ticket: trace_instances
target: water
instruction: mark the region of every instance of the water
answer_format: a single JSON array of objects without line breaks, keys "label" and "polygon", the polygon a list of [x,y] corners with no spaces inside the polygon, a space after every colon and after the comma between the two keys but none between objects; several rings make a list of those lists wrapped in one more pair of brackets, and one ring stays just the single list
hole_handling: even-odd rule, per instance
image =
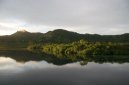
[{"label": "water", "polygon": [[[42,58],[44,59],[37,59],[34,57],[41,56],[40,54],[35,54],[27,52],[0,52],[0,85],[129,85],[129,63],[112,63],[108,62],[102,63],[96,63],[92,61],[93,62],[88,62],[85,64],[81,65],[82,61],[78,62],[64,62],[64,60],[60,60],[58,64],[57,61],[48,57],[48,59]],[[62,61],[64,63],[59,63]]]}]

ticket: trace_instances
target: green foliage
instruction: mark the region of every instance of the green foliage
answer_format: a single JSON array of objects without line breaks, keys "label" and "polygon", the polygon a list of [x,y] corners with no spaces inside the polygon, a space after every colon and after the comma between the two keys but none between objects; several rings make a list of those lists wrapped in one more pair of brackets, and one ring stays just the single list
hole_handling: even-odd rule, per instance
[{"label": "green foliage", "polygon": [[34,45],[33,49],[40,49],[38,48],[42,49],[42,52],[46,52],[45,53],[54,55],[58,57],[59,58],[64,58],[62,57],[73,59],[87,59],[87,56],[91,55],[89,56],[104,55],[129,55],[129,45],[125,44],[119,44],[108,42],[110,43],[103,43],[97,42],[95,43],[86,41],[82,39],[82,40],[71,43],[65,44],[51,44],[37,45],[39,46]]}]

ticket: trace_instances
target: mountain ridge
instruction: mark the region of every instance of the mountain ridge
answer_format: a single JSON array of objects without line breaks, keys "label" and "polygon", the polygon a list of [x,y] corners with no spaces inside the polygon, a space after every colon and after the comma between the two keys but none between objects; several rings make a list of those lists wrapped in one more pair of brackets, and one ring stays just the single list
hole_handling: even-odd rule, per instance
[{"label": "mountain ridge", "polygon": [[84,33],[84,34],[72,31],[70,31],[63,29],[54,29],[56,30],[49,31],[45,33],[39,32],[30,32],[26,30],[18,30],[15,32],[9,35],[0,35],[0,37],[3,36],[8,36],[13,35],[19,33],[30,33],[34,34],[37,33],[46,34],[51,32],[55,32],[59,31],[57,32],[61,31],[59,32],[63,31],[70,32],[83,35],[98,35],[103,36],[107,36],[111,35],[109,36],[122,35],[129,35],[129,33],[125,33],[117,34],[110,35],[112,34],[104,34],[106,35],[102,34],[98,34],[94,33],[92,34],[88,33]]},{"label": "mountain ridge", "polygon": [[29,45],[27,44],[34,43],[42,44],[49,43],[69,43],[83,39],[91,42],[108,42],[123,43],[129,43],[129,33],[125,33],[120,35],[107,35],[91,34],[80,34],[76,32],[69,31],[61,29],[57,29],[53,31],[48,31],[47,33],[43,33],[37,32],[39,33],[34,33],[26,31],[22,32],[24,31],[18,31],[12,34],[13,35],[0,36],[0,48],[10,47],[13,48],[13,47],[18,48],[25,48]]},{"label": "mountain ridge", "polygon": [[129,40],[128,35],[129,37],[129,33],[125,33],[117,35],[107,35],[93,34],[80,34],[76,32],[69,31],[62,29],[56,29],[56,30],[45,32],[47,33],[33,32],[29,32],[25,30],[23,31],[18,31],[10,35],[0,36],[0,41],[2,37],[3,38],[9,38],[13,37],[20,38],[24,38],[29,37],[33,40],[36,38],[40,37],[40,38],[49,40],[53,38],[60,39],[66,38],[69,39],[70,37],[76,39],[74,40],[78,39],[76,40],[83,38],[81,39],[86,39],[90,41],[94,41],[92,40],[98,41],[96,40],[100,41],[104,41],[102,40],[99,39],[103,38],[107,39],[105,41],[106,41],[117,38],[122,38],[120,37],[125,38],[127,39],[125,40]]}]

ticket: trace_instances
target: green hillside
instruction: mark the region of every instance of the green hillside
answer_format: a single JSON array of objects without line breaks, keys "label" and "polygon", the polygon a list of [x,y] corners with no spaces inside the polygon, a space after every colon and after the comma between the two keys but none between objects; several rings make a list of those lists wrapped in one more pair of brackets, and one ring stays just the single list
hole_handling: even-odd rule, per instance
[{"label": "green hillside", "polygon": [[58,30],[50,31],[49,32],[42,34],[44,33],[32,33],[25,31],[26,32],[18,31],[15,33],[11,35],[4,36],[0,36],[0,50],[17,50],[26,49],[28,45],[34,44],[38,44],[53,43],[69,43],[81,40],[81,39],[86,40],[92,42],[111,42],[123,44],[128,44],[129,42],[129,33],[127,33],[120,35],[106,35],[90,34],[81,34],[74,32],[69,31],[61,29],[56,29]]},{"label": "green hillside", "polygon": [[44,34],[40,33],[35,33],[25,32],[17,31],[17,32],[11,35],[4,36],[0,36],[0,50],[22,50],[26,49],[26,48],[29,44],[34,43]]}]

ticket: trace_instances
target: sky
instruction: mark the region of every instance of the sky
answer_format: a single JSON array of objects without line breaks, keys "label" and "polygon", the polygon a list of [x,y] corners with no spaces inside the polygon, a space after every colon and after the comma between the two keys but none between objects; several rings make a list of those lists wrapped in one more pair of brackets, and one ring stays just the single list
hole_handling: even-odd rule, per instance
[{"label": "sky", "polygon": [[129,33],[129,0],[0,0],[0,35],[8,35],[13,33],[17,31],[18,30],[24,29],[31,32],[40,32],[44,33],[55,29],[65,29],[69,31],[72,31],[80,33],[89,33],[93,34],[112,35],[118,34]]}]

